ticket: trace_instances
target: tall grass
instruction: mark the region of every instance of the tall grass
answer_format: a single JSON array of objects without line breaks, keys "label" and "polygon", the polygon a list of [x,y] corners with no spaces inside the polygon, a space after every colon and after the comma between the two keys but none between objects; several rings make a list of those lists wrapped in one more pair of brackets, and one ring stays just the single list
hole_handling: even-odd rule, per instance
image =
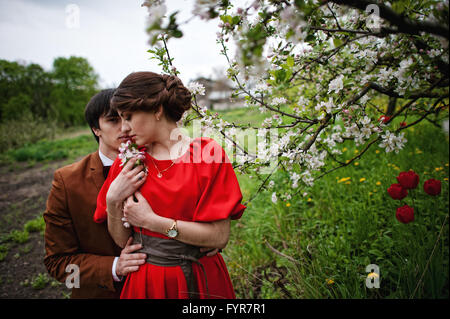
[{"label": "tall grass", "polygon": [[[289,200],[278,200],[275,205],[271,200],[272,191],[281,194],[289,191],[290,179],[285,173],[279,172],[274,176],[275,187],[261,193],[250,203],[241,220],[233,223],[231,239],[226,249],[226,260],[238,297],[247,298],[448,298],[449,252],[449,232],[448,221],[442,226],[448,215],[448,137],[438,128],[428,123],[422,123],[407,130],[406,135],[408,143],[399,154],[387,153],[374,146],[359,161],[331,173],[318,180],[311,189],[303,189]],[[397,173],[413,169],[420,177],[419,187],[401,202],[391,199],[386,190],[393,183],[397,183]],[[365,284],[367,276],[366,266],[370,264],[377,264],[380,270],[380,288],[368,289]],[[395,217],[396,208],[406,204],[415,208],[415,220],[408,224],[400,224]],[[432,197],[423,192],[423,182],[430,178],[440,179],[443,184],[440,196]],[[238,175],[245,201],[255,189],[256,183],[247,176]],[[358,151],[348,144],[345,153],[350,158]]]},{"label": "tall grass", "polygon": [[72,161],[97,149],[98,145],[92,135],[91,133],[87,135],[83,135],[70,138],[51,140],[44,139],[32,144],[26,144],[15,149],[11,149],[7,151],[0,156],[0,164],[5,164],[17,162],[26,162],[30,163],[41,162],[47,162],[57,160],[65,159]]},{"label": "tall grass", "polygon": [[54,137],[57,129],[57,125],[55,121],[49,121],[39,118],[34,117],[29,113],[24,113],[21,118],[0,123],[0,149],[3,151],[23,146],[24,145],[34,143],[44,138],[50,139]]}]

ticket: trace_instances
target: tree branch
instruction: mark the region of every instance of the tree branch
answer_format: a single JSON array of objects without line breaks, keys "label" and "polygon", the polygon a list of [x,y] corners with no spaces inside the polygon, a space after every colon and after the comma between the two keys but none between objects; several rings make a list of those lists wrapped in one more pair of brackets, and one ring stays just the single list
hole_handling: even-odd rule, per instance
[{"label": "tree branch", "polygon": [[384,4],[373,0],[330,0],[326,2],[332,2],[337,4],[349,6],[360,10],[365,11],[368,5],[375,4],[379,7],[379,11],[380,17],[388,21],[393,25],[397,26],[399,32],[407,34],[418,35],[422,32],[433,34],[449,39],[449,31],[448,27],[442,26],[438,24],[427,21],[414,21],[414,22],[403,16],[398,14],[392,9]]}]

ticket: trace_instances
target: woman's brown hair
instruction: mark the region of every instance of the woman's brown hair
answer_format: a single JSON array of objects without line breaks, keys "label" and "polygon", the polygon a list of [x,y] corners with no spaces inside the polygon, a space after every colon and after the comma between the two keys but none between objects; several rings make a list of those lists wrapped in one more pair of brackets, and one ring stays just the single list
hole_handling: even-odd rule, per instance
[{"label": "woman's brown hair", "polygon": [[150,72],[133,72],[124,79],[116,90],[111,100],[111,107],[120,112],[132,112],[136,111],[157,112],[161,105],[166,118],[175,122],[180,120],[184,112],[188,110],[191,106],[191,93],[183,84],[179,78],[175,76]]}]

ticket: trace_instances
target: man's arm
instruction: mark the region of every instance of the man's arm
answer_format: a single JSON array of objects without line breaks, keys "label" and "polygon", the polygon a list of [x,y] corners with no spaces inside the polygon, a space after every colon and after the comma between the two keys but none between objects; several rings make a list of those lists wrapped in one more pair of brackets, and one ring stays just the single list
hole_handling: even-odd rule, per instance
[{"label": "man's arm", "polygon": [[44,219],[46,224],[45,235],[45,243],[46,255],[44,259],[44,263],[50,275],[61,282],[65,282],[67,276],[74,272],[67,267],[72,264],[78,266],[80,271],[80,286],[84,288],[89,287],[103,287],[115,292],[113,281],[112,268],[115,256],[103,256],[92,254],[84,253],[80,250],[78,238],[77,234],[75,230],[71,214],[68,209],[67,202],[68,191],[65,187],[63,179],[60,172],[56,170],[47,203],[47,208],[44,214]]}]

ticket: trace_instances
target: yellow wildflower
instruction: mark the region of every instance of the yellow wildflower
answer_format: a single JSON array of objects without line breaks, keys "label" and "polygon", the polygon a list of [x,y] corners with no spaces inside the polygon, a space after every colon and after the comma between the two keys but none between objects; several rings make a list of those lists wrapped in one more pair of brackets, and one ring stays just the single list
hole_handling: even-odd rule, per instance
[{"label": "yellow wildflower", "polygon": [[448,181],[448,178],[444,178],[444,181]]},{"label": "yellow wildflower", "polygon": [[351,184],[351,181],[347,181],[347,182],[344,183],[346,184]]},{"label": "yellow wildflower", "polygon": [[446,163],[445,166],[448,167],[449,165],[449,163]]},{"label": "yellow wildflower", "polygon": [[357,150],[356,148],[354,151],[355,154],[358,154],[359,152],[358,148]]},{"label": "yellow wildflower", "polygon": [[379,181],[375,183],[377,184],[375,185],[380,186],[381,184],[381,182]]},{"label": "yellow wildflower", "polygon": [[363,182],[367,179],[365,178],[359,178],[361,179],[358,181]]},{"label": "yellow wildflower", "polygon": [[381,152],[378,150],[376,150],[375,153],[378,154]]},{"label": "yellow wildflower", "polygon": [[354,165],[357,166],[359,165],[359,162],[355,162]]},{"label": "yellow wildflower", "polygon": [[373,273],[369,273],[367,277],[370,278],[377,278],[380,276],[376,273],[372,272]]},{"label": "yellow wildflower", "polygon": [[371,192],[369,192],[369,196],[372,196],[374,194]]},{"label": "yellow wildflower", "polygon": [[290,207],[291,205],[292,204],[288,203],[287,202],[286,207]]},{"label": "yellow wildflower", "polygon": [[310,202],[313,200],[310,198],[308,198],[307,201]]},{"label": "yellow wildflower", "polygon": [[334,284],[334,280],[330,279],[327,279],[326,281],[328,285],[330,285]]},{"label": "yellow wildflower", "polygon": [[348,151],[347,150],[347,148],[345,147],[341,150],[344,152]]},{"label": "yellow wildflower", "polygon": [[352,177],[346,177],[342,178],[339,180],[338,179],[338,183],[349,181],[351,178]]}]

